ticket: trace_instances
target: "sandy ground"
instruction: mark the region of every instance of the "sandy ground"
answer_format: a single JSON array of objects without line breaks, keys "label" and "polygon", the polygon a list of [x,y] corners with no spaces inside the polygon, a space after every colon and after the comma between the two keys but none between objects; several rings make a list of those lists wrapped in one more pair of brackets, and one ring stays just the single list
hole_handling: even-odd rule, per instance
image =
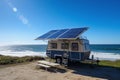
[{"label": "sandy ground", "polygon": [[[83,67],[73,67],[69,69],[62,69],[57,71],[59,72],[50,71],[52,70],[47,71],[43,69],[37,69],[36,66],[37,63],[35,62],[32,62],[28,63],[22,64],[7,66],[0,66],[0,80],[104,80],[109,79],[113,80],[116,79],[120,80],[120,76],[119,78],[120,75],[119,73],[120,73],[120,71],[118,71],[118,70],[114,72],[117,74],[119,74],[119,75],[119,76],[115,76],[111,77],[111,76],[106,74],[103,72],[100,73],[101,69],[101,68],[100,69],[98,68],[92,69],[87,67],[81,66]],[[111,73],[112,72],[108,69],[102,69],[104,71],[107,73]],[[113,72],[112,74],[114,74]],[[97,70],[99,71],[96,71]]]}]

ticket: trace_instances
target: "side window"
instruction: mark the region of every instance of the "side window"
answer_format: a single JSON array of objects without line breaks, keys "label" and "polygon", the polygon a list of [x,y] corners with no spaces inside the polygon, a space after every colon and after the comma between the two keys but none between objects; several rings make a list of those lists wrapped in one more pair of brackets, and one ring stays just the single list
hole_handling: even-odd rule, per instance
[{"label": "side window", "polygon": [[69,49],[69,43],[62,43],[61,45],[61,49]]},{"label": "side window", "polygon": [[57,43],[51,43],[51,48],[53,49],[57,49]]},{"label": "side window", "polygon": [[72,43],[72,50],[74,51],[78,51],[79,48],[78,43]]},{"label": "side window", "polygon": [[85,50],[89,50],[89,44],[87,43],[85,43]]}]

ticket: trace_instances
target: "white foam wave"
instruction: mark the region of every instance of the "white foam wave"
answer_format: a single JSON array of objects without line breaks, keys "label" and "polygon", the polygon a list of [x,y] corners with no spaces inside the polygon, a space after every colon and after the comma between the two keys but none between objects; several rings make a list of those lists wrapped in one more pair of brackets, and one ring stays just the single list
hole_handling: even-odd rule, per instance
[{"label": "white foam wave", "polygon": [[[28,56],[36,56],[47,57],[46,54],[46,52],[41,52],[27,51],[21,51],[17,52],[19,51],[15,52],[14,52],[10,50],[1,50],[0,53],[1,55],[10,56],[15,56],[19,57]],[[94,59],[100,58],[98,59],[100,60],[118,60],[119,59],[120,61],[120,54],[110,53],[97,52],[93,52],[93,50],[90,55],[90,59],[92,55],[94,55]]]},{"label": "white foam wave", "polygon": [[15,56],[19,57],[28,56],[37,56],[46,57],[46,53],[44,52],[39,52],[27,51],[17,52],[13,52],[10,50],[6,50],[8,51],[0,51],[1,56],[2,55],[9,56]]},{"label": "white foam wave", "polygon": [[97,52],[91,52],[90,57],[90,59],[93,54],[94,56],[94,58],[97,59],[97,58],[101,60],[120,60],[120,54],[111,53],[107,53]]}]

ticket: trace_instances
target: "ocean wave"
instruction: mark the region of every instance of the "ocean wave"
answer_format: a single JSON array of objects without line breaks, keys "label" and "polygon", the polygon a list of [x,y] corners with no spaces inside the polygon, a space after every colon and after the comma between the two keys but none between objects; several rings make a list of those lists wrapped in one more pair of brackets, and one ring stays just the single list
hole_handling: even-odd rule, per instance
[{"label": "ocean wave", "polygon": [[120,50],[120,48],[103,48],[100,50]]},{"label": "ocean wave", "polygon": [[120,60],[120,54],[110,53],[97,52],[93,52],[93,50],[90,55],[90,59],[93,54],[95,59],[104,60]]},{"label": "ocean wave", "polygon": [[0,51],[0,55],[11,56],[23,57],[24,56],[37,56],[46,57],[46,52],[39,52],[27,51],[16,52],[10,51],[12,50],[9,50],[5,51]]},{"label": "ocean wave", "polygon": [[[47,57],[46,54],[46,52],[41,52],[27,51],[29,50],[25,51],[18,51],[4,50],[6,51],[2,50],[4,51],[0,51],[0,55],[11,56],[23,57],[24,56],[36,56]],[[92,51],[90,55],[90,59],[92,55],[94,55],[94,59],[105,60],[118,60],[119,59],[120,61],[120,54],[110,53],[98,52]]]}]

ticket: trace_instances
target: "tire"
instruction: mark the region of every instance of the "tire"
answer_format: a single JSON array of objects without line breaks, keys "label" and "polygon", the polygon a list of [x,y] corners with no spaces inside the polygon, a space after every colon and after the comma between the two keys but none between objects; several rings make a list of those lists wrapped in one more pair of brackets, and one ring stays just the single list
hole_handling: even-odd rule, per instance
[{"label": "tire", "polygon": [[62,64],[62,58],[58,57],[57,56],[56,61],[57,63]]}]

